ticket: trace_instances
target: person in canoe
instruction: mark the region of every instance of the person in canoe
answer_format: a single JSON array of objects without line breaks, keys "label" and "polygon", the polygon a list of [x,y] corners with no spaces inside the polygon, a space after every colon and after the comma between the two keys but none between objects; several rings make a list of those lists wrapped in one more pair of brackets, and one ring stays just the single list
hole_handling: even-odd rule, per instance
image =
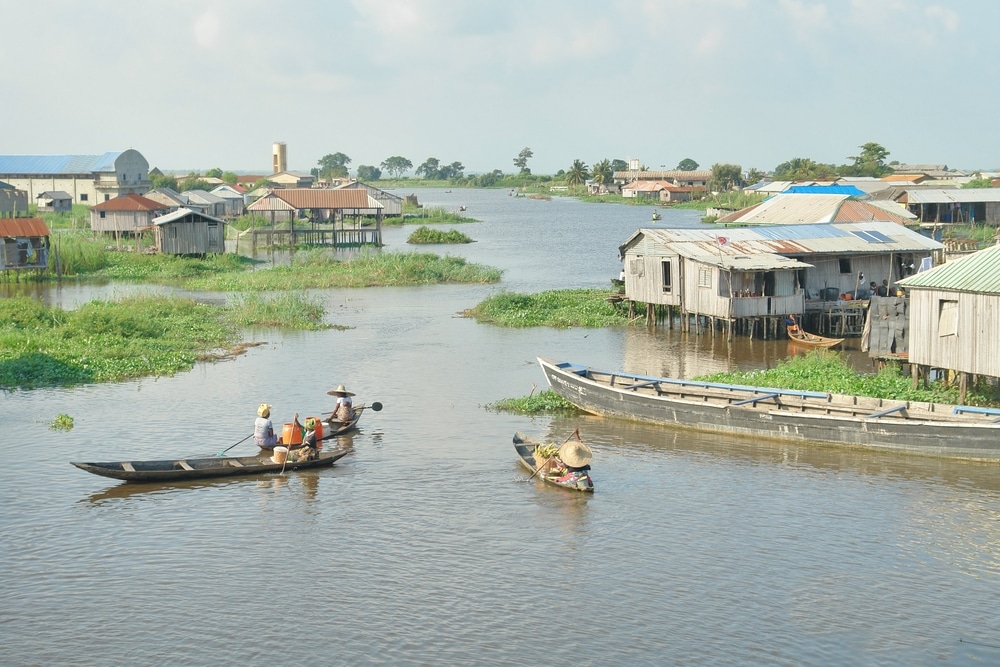
[{"label": "person in canoe", "polygon": [[348,422],[354,419],[355,413],[353,409],[352,397],[356,394],[347,390],[343,384],[339,384],[337,388],[326,392],[330,395],[336,397],[336,403],[333,411],[328,421],[331,422],[337,421],[344,422]]},{"label": "person in canoe", "polygon": [[260,447],[274,447],[277,443],[277,437],[274,432],[273,425],[270,419],[270,411],[272,406],[263,402],[258,408],[257,413],[258,416],[255,421],[253,438],[255,443]]},{"label": "person in canoe", "polygon": [[592,453],[589,447],[581,441],[573,439],[562,444],[558,451],[557,456],[567,474],[556,479],[556,483],[563,483],[572,482],[585,475],[591,470],[590,462],[592,458]]},{"label": "person in canoe", "polygon": [[317,443],[316,424],[316,419],[312,417],[306,419],[304,425],[299,422],[299,416],[296,412],[293,418],[293,427],[300,430],[303,433],[301,446],[288,452],[288,460],[293,462],[309,460],[317,458],[319,450],[319,444]]},{"label": "person in canoe", "polygon": [[798,325],[794,315],[790,313],[786,318],[786,325],[788,333],[798,332]]}]

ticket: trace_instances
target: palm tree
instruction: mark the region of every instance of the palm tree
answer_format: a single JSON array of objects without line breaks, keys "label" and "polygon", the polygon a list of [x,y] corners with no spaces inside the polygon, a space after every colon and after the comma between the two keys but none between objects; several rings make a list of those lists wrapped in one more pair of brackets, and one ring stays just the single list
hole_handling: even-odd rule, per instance
[{"label": "palm tree", "polygon": [[602,184],[607,184],[613,180],[613,169],[612,171],[610,160],[604,159],[594,165],[592,169],[592,179],[596,182]]},{"label": "palm tree", "polygon": [[570,170],[567,173],[567,183],[570,185],[582,185],[590,176],[587,165],[579,159],[575,159]]}]

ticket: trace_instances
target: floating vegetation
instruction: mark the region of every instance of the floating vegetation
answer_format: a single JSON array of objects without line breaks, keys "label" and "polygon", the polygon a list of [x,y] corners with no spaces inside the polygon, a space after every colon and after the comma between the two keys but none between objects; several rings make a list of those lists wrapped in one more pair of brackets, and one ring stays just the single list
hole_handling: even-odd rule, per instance
[{"label": "floating vegetation", "polygon": [[74,423],[74,419],[70,416],[61,412],[49,426],[49,429],[67,431],[72,430]]},{"label": "floating vegetation", "polygon": [[600,327],[628,325],[631,321],[627,315],[610,302],[608,290],[581,289],[547,291],[534,294],[525,294],[502,292],[492,295],[474,307],[463,312],[464,316],[473,318],[482,323],[488,323],[506,327],[522,327],[547,326],[559,328],[578,327]]},{"label": "floating vegetation", "polygon": [[442,230],[432,229],[425,226],[421,226],[409,235],[406,243],[415,244],[459,244],[472,243],[473,239],[456,230],[450,230],[446,231]]},{"label": "floating vegetation", "polygon": [[488,410],[498,412],[507,412],[526,415],[545,414],[577,414],[581,412],[578,408],[551,390],[545,390],[539,393],[517,398],[506,398],[484,406]]}]

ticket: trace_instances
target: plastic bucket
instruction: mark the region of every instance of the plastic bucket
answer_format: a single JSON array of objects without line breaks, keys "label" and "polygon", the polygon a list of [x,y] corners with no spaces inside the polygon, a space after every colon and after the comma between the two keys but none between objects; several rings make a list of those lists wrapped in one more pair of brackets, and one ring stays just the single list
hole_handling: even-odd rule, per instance
[{"label": "plastic bucket", "polygon": [[277,464],[281,464],[285,463],[287,456],[288,452],[288,448],[283,446],[276,446],[273,450],[273,455],[271,458],[272,461]]},{"label": "plastic bucket", "polygon": [[294,444],[301,444],[302,440],[302,430],[295,427],[294,423],[285,423],[283,427],[281,443],[285,445]]}]

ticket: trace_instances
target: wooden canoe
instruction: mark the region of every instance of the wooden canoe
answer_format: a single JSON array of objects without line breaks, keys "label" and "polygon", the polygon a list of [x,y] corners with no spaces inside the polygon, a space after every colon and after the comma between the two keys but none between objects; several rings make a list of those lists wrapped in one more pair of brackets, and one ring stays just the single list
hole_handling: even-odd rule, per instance
[{"label": "wooden canoe", "polygon": [[97,475],[132,482],[169,482],[195,479],[263,474],[330,466],[348,453],[349,449],[320,453],[317,459],[293,462],[288,460],[285,464],[274,463],[269,456],[251,457],[214,457],[179,459],[106,462],[71,462],[74,466]]},{"label": "wooden canoe", "polygon": [[[589,473],[585,473],[577,479],[570,482],[558,482],[559,475],[549,475],[544,472],[538,472],[537,466],[534,455],[536,445],[545,444],[517,431],[513,437],[513,442],[521,464],[529,470],[537,477],[550,484],[563,488],[586,492],[594,492],[594,486]],[[573,437],[579,438],[579,434],[575,430]]]},{"label": "wooden canoe", "polygon": [[885,451],[1000,462],[1000,413],[998,409],[740,385],[639,375],[616,371],[607,371],[539,357],[538,361],[550,389],[579,408],[593,414],[711,432],[802,443],[828,443]]},{"label": "wooden canoe", "polygon": [[791,343],[803,347],[815,349],[818,348],[827,349],[835,347],[844,342],[845,338],[830,338],[804,331],[799,327],[788,327],[787,332]]}]

